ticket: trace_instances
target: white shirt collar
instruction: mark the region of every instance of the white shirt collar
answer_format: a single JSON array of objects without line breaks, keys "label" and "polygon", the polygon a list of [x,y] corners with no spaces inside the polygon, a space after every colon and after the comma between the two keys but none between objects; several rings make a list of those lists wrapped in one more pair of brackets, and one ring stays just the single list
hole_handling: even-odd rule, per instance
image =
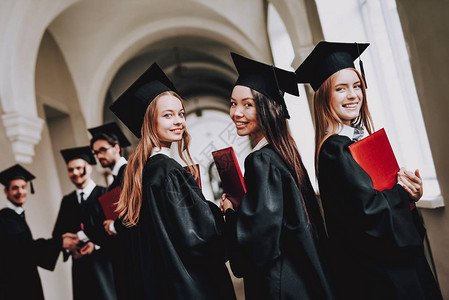
[{"label": "white shirt collar", "polygon": [[252,152],[254,152],[261,149],[265,146],[268,145],[268,142],[266,138],[264,136],[256,145],[253,149]]},{"label": "white shirt collar", "polygon": [[81,203],[81,200],[80,195],[82,191],[84,194],[84,196],[83,196],[86,201],[88,197],[89,197],[93,190],[96,186],[95,182],[94,181],[90,179],[88,183],[84,189],[76,189],[77,198],[79,203]]},{"label": "white shirt collar", "polygon": [[171,153],[170,148],[164,147],[161,148],[157,147],[158,148],[154,148],[150,156],[151,157],[158,154],[163,154],[169,157],[171,157],[170,155]]},{"label": "white shirt collar", "polygon": [[19,215],[21,215],[23,211],[24,213],[24,208],[22,207],[16,206],[8,200],[7,203],[7,207],[13,210]]},{"label": "white shirt collar", "polygon": [[352,140],[353,140],[354,136],[354,132],[355,128],[347,125],[343,124],[343,126],[339,125],[339,126],[337,129],[336,133],[341,136],[345,136]]},{"label": "white shirt collar", "polygon": [[127,160],[123,157],[120,157],[120,158],[116,163],[113,168],[111,173],[112,173],[113,176],[117,176],[121,167],[126,164],[127,164]]}]

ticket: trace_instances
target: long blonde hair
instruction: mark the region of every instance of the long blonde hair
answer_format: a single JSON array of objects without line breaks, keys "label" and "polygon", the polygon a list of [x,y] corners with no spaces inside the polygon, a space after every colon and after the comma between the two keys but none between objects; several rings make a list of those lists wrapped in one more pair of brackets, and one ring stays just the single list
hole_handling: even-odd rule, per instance
[{"label": "long blonde hair", "polygon": [[[326,139],[332,135],[336,134],[338,129],[343,126],[343,122],[334,110],[331,104],[331,94],[335,83],[336,73],[335,73],[325,81],[315,93],[313,102],[314,106],[315,136],[315,166],[317,177],[318,175],[318,159],[321,147]],[[359,116],[351,123],[356,127],[363,127],[370,135],[373,131],[373,122],[368,108],[365,85],[361,75],[355,68],[348,68],[349,70],[353,70],[357,75],[360,80],[363,98]]]},{"label": "long blonde hair", "polygon": [[[144,167],[154,148],[160,148],[161,144],[157,132],[157,103],[162,96],[171,95],[179,99],[184,107],[182,98],[176,92],[168,91],[160,94],[151,102],[146,111],[141,131],[141,139],[136,148],[130,156],[126,169],[121,193],[117,208],[120,217],[123,217],[123,224],[128,227],[138,224],[140,211],[142,203],[142,180]],[[188,149],[190,137],[186,129],[182,135],[182,140],[178,142],[178,152],[180,157],[184,161],[195,178],[198,178],[198,171],[194,164]],[[187,158],[183,155],[186,154]]]}]

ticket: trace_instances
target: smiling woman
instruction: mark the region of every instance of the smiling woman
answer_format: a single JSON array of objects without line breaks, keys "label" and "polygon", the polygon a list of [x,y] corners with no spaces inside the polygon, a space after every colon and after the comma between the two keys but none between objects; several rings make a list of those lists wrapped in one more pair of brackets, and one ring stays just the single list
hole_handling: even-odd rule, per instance
[{"label": "smiling woman", "polygon": [[344,69],[332,76],[331,82],[332,88],[330,103],[333,110],[341,120],[343,124],[350,126],[352,121],[358,117],[363,100],[363,93],[360,76],[356,70]]},{"label": "smiling woman", "polygon": [[176,142],[182,139],[183,134],[185,130],[185,113],[181,98],[176,94],[166,93],[168,94],[162,94],[157,100],[157,134],[160,140],[161,144],[165,147],[170,148],[172,142]]},{"label": "smiling woman", "polygon": [[416,209],[410,210],[410,203],[419,200],[422,195],[422,180],[417,169],[414,173],[402,169],[397,175],[397,183],[392,188],[381,191],[374,189],[372,179],[353,158],[349,151],[348,147],[363,136],[363,128],[372,134],[372,123],[367,103],[365,79],[355,70],[353,62],[370,44],[344,43],[323,42],[319,43],[296,71],[298,82],[310,83],[316,92],[314,96],[314,113],[316,128],[316,165],[321,198],[327,226],[330,268],[339,298],[344,299],[443,299],[424,255],[422,235],[425,230]]},{"label": "smiling woman", "polygon": [[244,136],[249,135],[256,145],[263,137],[263,134],[258,124],[257,120],[257,116],[256,105],[254,99],[253,94],[250,88],[239,85],[234,87],[231,98],[230,111],[230,116],[235,124],[237,131],[238,136]]},{"label": "smiling woman", "polygon": [[249,135],[256,145],[251,154],[246,157],[244,178],[247,192],[242,198],[240,206],[236,209],[228,198],[233,195],[224,194],[221,203],[222,210],[225,214],[230,243],[230,259],[232,271],[236,277],[244,277],[245,299],[334,299],[334,295],[325,270],[321,255],[321,242],[325,236],[324,226],[313,189],[295,142],[291,136],[287,121],[289,115],[283,95],[285,91],[293,95],[299,95],[294,73],[255,61],[231,52],[234,63],[239,74],[232,93],[230,108],[230,115],[240,136]]},{"label": "smiling woman", "polygon": [[[118,222],[124,225],[118,235],[124,245],[124,270],[119,271],[123,279],[118,281],[119,289],[123,291],[124,299],[184,299],[199,300],[204,299],[231,300],[235,298],[231,280],[225,264],[225,246],[222,227],[223,219],[218,207],[205,199],[195,179],[199,171],[194,167],[188,148],[190,137],[185,127],[184,108],[183,101],[174,86],[157,64],[154,64],[126,90],[110,108],[140,140],[129,160],[117,210],[121,213]],[[190,172],[186,170],[170,156],[170,147],[173,142],[177,142],[179,155],[188,166]]]}]

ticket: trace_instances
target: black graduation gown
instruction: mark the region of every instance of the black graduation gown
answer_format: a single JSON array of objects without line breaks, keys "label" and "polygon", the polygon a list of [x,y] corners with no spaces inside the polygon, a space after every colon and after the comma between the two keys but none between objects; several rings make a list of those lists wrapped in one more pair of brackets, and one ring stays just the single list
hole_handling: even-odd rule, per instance
[{"label": "black graduation gown", "polygon": [[118,176],[115,176],[113,181],[108,188],[108,192],[109,191],[119,186],[122,186],[122,184],[126,168],[127,164],[125,164],[121,167],[120,167],[119,171],[117,175]]},{"label": "black graduation gown", "polygon": [[231,243],[230,252],[230,260],[233,273],[238,277],[244,278],[246,300],[277,299],[334,299],[334,295],[323,264],[323,257],[319,254],[322,250],[309,224],[301,195],[295,180],[284,162],[276,152],[268,145],[250,154],[245,161],[245,182],[247,191],[237,212],[230,209],[226,210],[226,224]]},{"label": "black graduation gown", "polygon": [[329,237],[329,253],[331,257],[331,265],[336,287],[341,299],[443,299],[424,256],[422,240],[410,210],[408,193],[398,184],[391,189],[382,191],[373,190],[372,178],[354,161],[347,147],[353,143],[348,137],[333,135],[323,143],[319,157],[319,184]]},{"label": "black graduation gown", "polygon": [[117,283],[126,285],[127,299],[214,300],[230,300],[235,299],[232,283],[224,260],[225,244],[222,232],[223,218],[217,206],[210,202],[205,200],[200,189],[191,174],[185,170],[174,160],[163,154],[158,154],[148,159],[144,168],[142,186],[143,190],[142,203],[138,224],[120,233],[127,240],[125,245],[127,264],[127,281],[121,281]]},{"label": "black graduation gown", "polygon": [[[112,262],[114,282],[120,282],[127,281],[126,275],[126,265],[124,245],[125,243],[121,234],[122,231],[126,230],[121,221],[118,219],[114,222],[114,226],[117,232],[117,235],[111,236],[107,239],[107,245],[105,245],[105,249],[109,254],[111,258]],[[115,177],[113,181],[108,188],[108,192],[119,186],[122,187],[123,182],[126,168],[127,164],[125,164],[120,167],[119,171]],[[116,284],[116,292],[118,299],[127,299],[128,296],[125,290],[120,288],[124,285]],[[104,232],[103,225],[102,227]]]},{"label": "black graduation gown", "polygon": [[[74,299],[116,299],[115,288],[112,272],[112,267],[109,255],[102,249],[96,250],[90,255],[86,255],[79,259],[73,259],[72,266],[72,273],[73,293]],[[81,230],[81,223],[83,223],[85,233],[89,238],[89,231],[102,225],[105,218],[101,206],[98,201],[98,197],[106,192],[106,188],[98,186],[97,185],[86,200],[86,213],[82,217],[80,205],[75,191],[63,197],[59,212],[53,232],[53,236],[59,236],[67,232],[75,233]],[[64,261],[66,261],[69,255],[63,249]]]},{"label": "black graduation gown", "polygon": [[0,299],[22,299],[26,300],[39,299],[44,299],[41,281],[38,272],[37,265],[49,270],[54,269],[59,253],[62,247],[62,239],[60,236],[49,240],[41,239],[33,240],[31,232],[25,220],[10,208],[5,208],[0,211],[0,239],[1,243],[0,252]]}]

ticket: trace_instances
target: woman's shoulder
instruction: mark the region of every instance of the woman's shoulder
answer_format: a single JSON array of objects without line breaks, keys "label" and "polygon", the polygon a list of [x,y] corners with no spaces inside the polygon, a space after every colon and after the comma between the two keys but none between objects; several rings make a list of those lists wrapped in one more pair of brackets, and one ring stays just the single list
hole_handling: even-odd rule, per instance
[{"label": "woman's shoulder", "polygon": [[153,156],[148,159],[144,168],[144,177],[153,178],[165,178],[169,176],[174,173],[182,173],[187,172],[177,161],[163,154],[158,154]]},{"label": "woman's shoulder", "polygon": [[338,152],[342,151],[354,142],[352,140],[345,136],[334,134],[327,138],[323,143],[320,152],[320,154],[324,152],[329,152],[333,153],[334,152]]},{"label": "woman's shoulder", "polygon": [[269,145],[268,145],[260,149],[251,153],[245,160],[245,169],[248,166],[256,166],[267,167],[269,166],[281,169],[288,169],[285,163],[276,151]]}]

